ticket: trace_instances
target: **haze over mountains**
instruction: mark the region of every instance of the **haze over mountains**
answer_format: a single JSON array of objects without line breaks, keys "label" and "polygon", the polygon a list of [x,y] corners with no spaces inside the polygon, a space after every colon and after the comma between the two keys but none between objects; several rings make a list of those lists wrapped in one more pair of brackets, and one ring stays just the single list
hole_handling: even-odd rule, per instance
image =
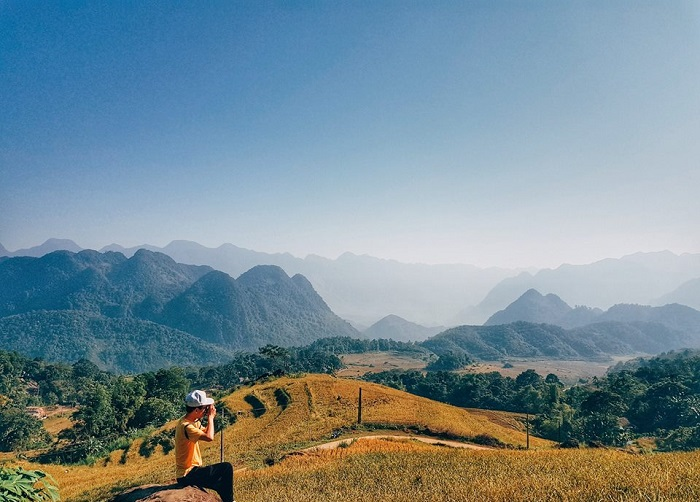
[{"label": "haze over mountains", "polygon": [[413,341],[422,341],[437,334],[446,328],[442,326],[436,327],[426,327],[411,322],[393,314],[385,317],[362,332],[364,336],[370,339],[392,339],[398,341],[408,342]]},{"label": "haze over mountains", "polygon": [[[236,278],[257,264],[278,265],[289,275],[300,274],[307,278],[332,311],[341,317],[360,325],[369,326],[390,314],[426,326],[481,324],[496,312],[505,308],[530,289],[554,294],[570,305],[584,305],[605,310],[618,303],[641,304],[657,306],[677,302],[700,310],[700,254],[676,255],[670,252],[640,253],[617,259],[608,259],[586,265],[567,265],[535,272],[509,269],[481,269],[467,265],[439,265],[407,264],[347,253],[335,260],[312,256],[303,259],[287,254],[262,253],[225,244],[217,248],[208,248],[189,241],[174,241],[162,248],[146,245],[126,249],[114,244],[103,249],[121,252],[129,257],[142,248],[165,253],[179,263],[209,266]],[[6,251],[6,255],[40,256],[54,249],[80,250],[78,245],[69,240],[50,240],[40,246],[11,253]]]},{"label": "haze over mountains", "polygon": [[[173,364],[200,365],[224,361],[238,350],[255,351],[264,345],[301,346],[326,337],[361,337],[358,331],[332,311],[305,276],[298,274],[291,277],[278,265],[256,265],[236,278],[209,266],[178,263],[163,253],[138,248],[129,258],[117,251],[56,251],[40,256],[0,257],[0,347],[32,356],[71,361],[86,357],[106,369],[118,371],[142,371]],[[464,325],[449,329],[438,327],[427,328],[394,315],[387,315],[364,332],[367,337],[420,342],[439,356],[461,352],[469,358],[493,360],[514,357],[537,357],[575,359],[607,359],[614,355],[652,354],[673,349],[700,346],[700,312],[684,305],[672,304],[659,307],[619,304],[605,310],[583,306],[571,307],[556,294],[543,295],[531,288],[506,308],[492,315],[484,326]]]},{"label": "haze over mountains", "polygon": [[571,307],[555,294],[543,295],[531,288],[514,302],[488,319],[484,326],[461,326],[443,332],[424,344],[432,350],[464,352],[470,355],[486,359],[517,357],[578,358],[587,359],[639,353],[654,354],[665,351],[690,347],[700,347],[700,311],[678,304],[670,304],[659,307],[625,304],[614,305],[606,311],[583,306]]}]

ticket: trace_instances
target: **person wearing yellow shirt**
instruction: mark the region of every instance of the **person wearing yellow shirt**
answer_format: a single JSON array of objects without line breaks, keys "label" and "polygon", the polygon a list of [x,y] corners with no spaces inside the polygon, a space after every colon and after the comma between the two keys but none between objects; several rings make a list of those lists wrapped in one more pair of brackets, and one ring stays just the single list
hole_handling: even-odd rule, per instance
[{"label": "person wearing yellow shirt", "polygon": [[176,427],[175,440],[176,473],[177,481],[181,486],[193,486],[212,489],[218,493],[223,502],[234,502],[233,491],[233,468],[230,463],[224,462],[203,466],[202,458],[198,441],[212,442],[215,434],[214,419],[216,412],[213,399],[207,396],[203,390],[196,390],[185,396],[186,414],[179,421]]}]

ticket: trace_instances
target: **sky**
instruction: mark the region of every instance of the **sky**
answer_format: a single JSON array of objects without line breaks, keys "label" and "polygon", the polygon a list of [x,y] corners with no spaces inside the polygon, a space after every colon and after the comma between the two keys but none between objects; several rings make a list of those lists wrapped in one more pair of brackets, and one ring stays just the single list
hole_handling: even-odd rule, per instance
[{"label": "sky", "polygon": [[0,0],[0,244],[10,250],[35,246],[52,237],[72,239],[82,247],[97,249],[110,244],[163,246],[179,238],[214,247],[227,243],[258,251],[333,258],[347,252],[412,263],[465,263],[485,267],[555,267],[564,263],[580,264],[641,252],[700,253],[700,1],[373,1],[353,0],[178,2]]}]

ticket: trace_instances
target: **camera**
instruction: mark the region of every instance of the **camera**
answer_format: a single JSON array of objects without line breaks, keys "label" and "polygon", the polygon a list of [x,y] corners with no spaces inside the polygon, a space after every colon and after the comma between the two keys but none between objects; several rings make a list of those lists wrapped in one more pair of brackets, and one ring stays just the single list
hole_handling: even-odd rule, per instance
[{"label": "camera", "polygon": [[203,420],[207,419],[211,411],[211,405],[209,405],[205,407],[202,417],[202,421]]}]

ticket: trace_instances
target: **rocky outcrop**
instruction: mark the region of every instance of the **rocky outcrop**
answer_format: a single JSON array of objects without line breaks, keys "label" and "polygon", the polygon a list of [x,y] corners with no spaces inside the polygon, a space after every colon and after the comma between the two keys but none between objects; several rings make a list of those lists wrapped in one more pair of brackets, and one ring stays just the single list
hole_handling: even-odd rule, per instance
[{"label": "rocky outcrop", "polygon": [[144,485],[132,488],[113,498],[110,502],[220,502],[220,498],[216,495],[195,487],[182,487],[175,483],[168,485]]}]

